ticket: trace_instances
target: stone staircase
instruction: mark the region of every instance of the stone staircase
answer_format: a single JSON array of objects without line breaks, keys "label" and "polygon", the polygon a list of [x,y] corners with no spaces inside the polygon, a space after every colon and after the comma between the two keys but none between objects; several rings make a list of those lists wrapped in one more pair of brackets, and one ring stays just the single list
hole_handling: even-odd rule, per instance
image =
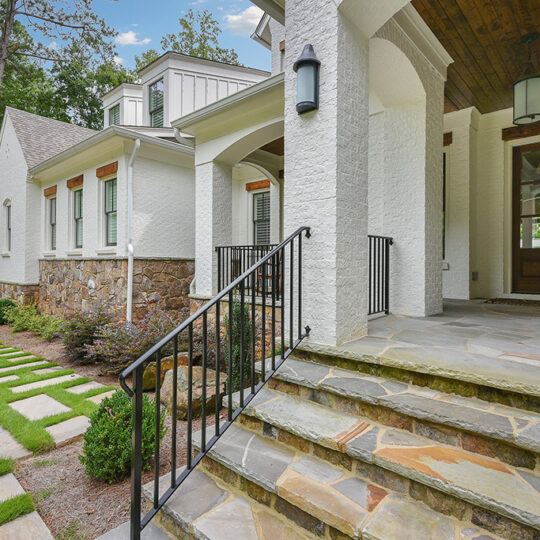
[{"label": "stone staircase", "polygon": [[[351,358],[303,350],[285,364],[204,459],[202,464],[168,501],[155,522],[173,537],[217,539],[358,538],[387,540],[540,539],[540,398],[522,385],[506,388],[497,387],[492,394],[483,380],[475,382],[456,373],[453,379],[427,376],[413,370],[376,368],[372,359]],[[169,487],[169,477],[162,478],[163,492]],[[195,446],[200,442],[200,434],[194,434]]]}]

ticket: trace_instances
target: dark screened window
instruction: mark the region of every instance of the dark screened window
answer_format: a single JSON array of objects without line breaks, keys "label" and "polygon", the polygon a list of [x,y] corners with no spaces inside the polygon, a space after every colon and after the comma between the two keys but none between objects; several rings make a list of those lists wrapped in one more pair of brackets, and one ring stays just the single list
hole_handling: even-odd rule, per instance
[{"label": "dark screened window", "polygon": [[74,233],[75,241],[75,248],[82,248],[83,242],[83,190],[81,189],[73,192],[74,202],[74,215],[75,235]]},{"label": "dark screened window", "polygon": [[270,191],[253,194],[253,211],[254,233],[254,245],[266,245],[270,244]]},{"label": "dark screened window", "polygon": [[150,105],[149,109],[150,113],[150,125],[153,127],[163,127],[164,113],[163,115],[164,89],[163,80],[160,80],[151,85],[149,89],[149,95]]},{"label": "dark screened window", "polygon": [[109,125],[119,125],[120,123],[120,106],[119,104],[109,109]]},{"label": "dark screened window", "polygon": [[50,250],[56,250],[56,197],[49,199],[49,216],[50,238]]},{"label": "dark screened window", "polygon": [[106,227],[106,242],[107,246],[117,246],[117,180],[113,179],[105,182],[105,205]]}]

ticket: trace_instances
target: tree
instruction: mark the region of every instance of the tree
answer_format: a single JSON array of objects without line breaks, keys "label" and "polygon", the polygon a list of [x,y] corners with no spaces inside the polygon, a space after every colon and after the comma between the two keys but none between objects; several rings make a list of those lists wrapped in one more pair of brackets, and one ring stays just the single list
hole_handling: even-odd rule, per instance
[{"label": "tree", "polygon": [[141,56],[135,56],[135,73],[141,70],[148,65],[154,61],[160,56],[158,52],[154,49],[149,49],[141,54]]},{"label": "tree", "polygon": [[211,13],[207,10],[194,12],[191,8],[187,13],[185,17],[179,19],[181,30],[176,34],[167,34],[162,39],[161,44],[164,51],[171,50],[177,52],[210,60],[225,62],[230,64],[239,65],[238,55],[234,49],[226,49],[219,46],[219,37],[222,32],[218,21],[214,19]]},{"label": "tree", "polygon": [[[77,40],[84,54],[89,57],[97,55],[107,60],[112,60],[114,51],[110,38],[116,34],[92,9],[92,0],[71,0],[67,2],[63,0],[0,0],[0,88],[2,85],[7,63],[15,58],[28,57],[48,61],[58,61],[65,58],[70,49],[63,46]],[[41,36],[38,41],[17,39],[16,24],[22,17],[33,35]],[[51,47],[51,43],[56,43],[57,47]]]},{"label": "tree", "polygon": [[72,123],[93,129],[100,130],[103,126],[103,112],[100,97],[119,84],[126,82],[134,82],[134,76],[124,68],[112,62],[103,63],[93,58],[88,58],[77,41],[69,47],[68,59],[56,62],[51,69],[54,81],[55,95],[55,101],[58,108],[66,112]]}]

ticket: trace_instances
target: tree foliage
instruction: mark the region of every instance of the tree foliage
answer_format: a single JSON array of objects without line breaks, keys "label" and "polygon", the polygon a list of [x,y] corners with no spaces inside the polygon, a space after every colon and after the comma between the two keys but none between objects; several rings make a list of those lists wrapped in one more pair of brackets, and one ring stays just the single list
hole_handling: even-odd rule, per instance
[{"label": "tree foliage", "polygon": [[153,49],[149,49],[143,52],[140,56],[135,56],[135,71],[138,72],[158,58],[159,58],[160,54],[157,50]]},{"label": "tree foliage", "polygon": [[170,50],[196,57],[239,65],[238,55],[234,49],[228,49],[220,47],[219,40],[222,31],[218,21],[214,19],[212,13],[207,10],[194,12],[191,8],[185,16],[179,19],[180,31],[175,34],[166,34],[162,39],[161,44],[164,51]]}]

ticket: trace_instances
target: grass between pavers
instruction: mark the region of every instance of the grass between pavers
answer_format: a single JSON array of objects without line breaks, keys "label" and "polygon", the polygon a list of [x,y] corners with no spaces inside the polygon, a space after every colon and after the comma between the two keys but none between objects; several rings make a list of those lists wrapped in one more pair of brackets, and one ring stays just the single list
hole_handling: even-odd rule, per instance
[{"label": "grass between pavers", "polygon": [[[6,523],[26,514],[34,511],[35,507],[32,498],[30,494],[25,493],[12,498],[0,503],[0,525]],[[0,538],[1,536],[1,530],[0,532]]]},{"label": "grass between pavers", "polygon": [[10,458],[0,458],[0,476],[2,476],[10,473],[13,472],[14,468],[14,460]]},{"label": "grass between pavers", "polygon": [[[77,416],[85,415],[89,417],[98,405],[85,399],[92,396],[106,392],[116,388],[111,386],[93,389],[79,395],[66,392],[67,388],[91,381],[85,376],[72,381],[66,381],[58,384],[35,389],[16,394],[9,389],[22,385],[55,378],[74,373],[73,369],[65,369],[46,374],[35,374],[34,370],[57,366],[56,362],[36,366],[32,366],[2,373],[3,377],[15,373],[20,379],[2,383],[2,376],[0,380],[0,425],[11,433],[16,440],[23,446],[34,453],[39,453],[55,448],[54,440],[45,428]],[[40,394],[44,394],[71,408],[71,411],[31,421],[10,407],[9,403],[35,396]],[[17,364],[8,363],[9,366],[14,366],[46,359],[38,357]],[[1,365],[5,362],[0,361],[0,367],[8,367]]]}]

